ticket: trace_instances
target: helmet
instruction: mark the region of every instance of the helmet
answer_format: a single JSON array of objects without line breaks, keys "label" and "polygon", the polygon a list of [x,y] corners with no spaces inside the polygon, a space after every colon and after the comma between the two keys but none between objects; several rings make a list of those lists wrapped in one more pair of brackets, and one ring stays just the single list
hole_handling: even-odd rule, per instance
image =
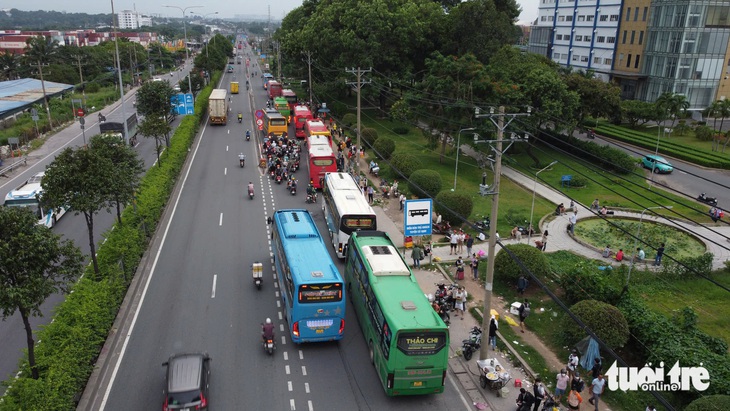
[{"label": "helmet", "polygon": [[266,319],[265,323],[268,324],[272,324],[272,322],[270,318],[266,318]]}]

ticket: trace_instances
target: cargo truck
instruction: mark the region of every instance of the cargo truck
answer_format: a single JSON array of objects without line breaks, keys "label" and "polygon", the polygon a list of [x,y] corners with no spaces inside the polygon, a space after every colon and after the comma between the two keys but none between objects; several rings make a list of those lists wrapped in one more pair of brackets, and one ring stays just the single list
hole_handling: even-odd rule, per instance
[{"label": "cargo truck", "polygon": [[117,136],[122,139],[128,141],[135,146],[138,124],[138,120],[135,112],[128,117],[126,121],[128,134],[125,139],[124,130],[124,125],[120,118],[116,121],[113,119],[108,118],[99,124],[100,134],[109,134]]},{"label": "cargo truck", "polygon": [[230,90],[232,94],[238,94],[239,92],[239,83],[237,82],[231,82],[230,85]]},{"label": "cargo truck", "polygon": [[227,106],[226,102],[227,96],[227,91],[224,89],[213,89],[209,98],[209,112],[210,124],[221,124],[225,125],[227,122]]}]

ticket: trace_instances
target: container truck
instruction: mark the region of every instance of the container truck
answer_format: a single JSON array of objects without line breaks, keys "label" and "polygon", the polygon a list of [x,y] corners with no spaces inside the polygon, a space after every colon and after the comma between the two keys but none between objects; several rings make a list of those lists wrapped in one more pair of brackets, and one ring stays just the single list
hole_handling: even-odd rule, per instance
[{"label": "container truck", "polygon": [[210,124],[221,124],[225,125],[227,122],[227,106],[226,102],[227,96],[227,91],[224,89],[213,89],[209,98],[209,112]]}]

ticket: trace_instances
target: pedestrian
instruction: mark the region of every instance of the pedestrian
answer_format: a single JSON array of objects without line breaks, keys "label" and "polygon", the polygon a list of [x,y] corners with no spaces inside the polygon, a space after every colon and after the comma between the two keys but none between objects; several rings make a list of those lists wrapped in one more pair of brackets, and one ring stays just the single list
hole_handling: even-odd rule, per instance
[{"label": "pedestrian", "polygon": [[576,349],[573,349],[569,356],[568,361],[566,367],[568,371],[569,378],[572,380],[574,374],[578,366],[579,362],[579,357],[578,353]]},{"label": "pedestrian", "polygon": [[524,299],[524,300],[523,304],[521,304],[518,311],[519,313],[520,325],[521,333],[525,333],[525,319],[529,316],[531,309],[529,303],[527,299]]},{"label": "pedestrian", "polygon": [[457,235],[457,253],[461,253],[463,252],[464,242],[465,237],[463,231],[460,231]]},{"label": "pedestrian", "polygon": [[492,348],[492,350],[496,350],[496,340],[497,336],[496,334],[498,330],[498,322],[495,317],[496,316],[492,315],[490,320],[488,337],[489,335],[489,343]]},{"label": "pedestrian", "polygon": [[591,370],[593,380],[594,379],[596,379],[601,374],[602,370],[602,366],[601,359],[597,357],[597,358],[594,359],[594,363]]},{"label": "pedestrian", "polygon": [[563,395],[564,395],[568,385],[569,379],[567,374],[566,369],[561,369],[560,373],[556,376],[555,400],[556,404],[559,404]]},{"label": "pedestrian", "polygon": [[591,390],[592,396],[588,401],[595,407],[595,411],[599,411],[599,405],[600,397],[604,391],[605,387],[605,381],[602,374],[599,374],[598,378],[594,379],[591,384]]},{"label": "pedestrian", "polygon": [[478,269],[479,261],[476,255],[477,254],[472,254],[472,256],[470,264],[472,271],[474,281],[478,280]]},{"label": "pedestrian", "polygon": [[421,249],[418,245],[414,245],[412,252],[412,256],[414,264],[414,267],[419,268],[420,268],[420,262],[424,257],[423,251]]},{"label": "pedestrian", "polygon": [[526,277],[522,274],[518,279],[517,284],[518,295],[523,295],[529,283]]},{"label": "pedestrian", "polygon": [[591,210],[594,210],[599,211],[600,207],[600,204],[598,198],[597,198],[592,202],[591,206]]},{"label": "pedestrian", "polygon": [[643,249],[640,248],[642,247],[637,247],[635,259],[634,263],[642,262],[645,258],[645,253]]},{"label": "pedestrian", "polygon": [[622,249],[618,249],[620,250],[616,253],[616,261],[621,262],[623,260],[624,256],[623,250]]},{"label": "pedestrian", "polygon": [[657,250],[656,256],[655,259],[654,266],[659,266],[661,265],[661,261],[665,250],[665,244],[661,243],[660,247]]},{"label": "pedestrian", "polygon": [[573,376],[573,378],[571,382],[571,390],[580,393],[582,392],[585,386],[585,383],[580,376],[579,372],[575,372]]},{"label": "pedestrian", "polygon": [[461,257],[460,255],[455,262],[456,270],[456,279],[459,280],[463,280],[464,278],[464,263]]},{"label": "pedestrian", "polygon": [[611,253],[610,245],[606,245],[602,253],[602,256],[605,258],[610,258],[612,251]]},{"label": "pedestrian", "polygon": [[524,388],[520,388],[520,393],[516,401],[517,407],[517,411],[530,411],[531,408],[535,400],[534,396],[530,393]]},{"label": "pedestrian", "polygon": [[534,405],[532,411],[538,411],[539,407],[541,403],[544,399],[547,393],[544,385],[541,380],[541,378],[537,377],[534,384],[533,389],[534,401]]},{"label": "pedestrian", "polygon": [[368,196],[368,201],[371,205],[373,202],[373,200],[374,190],[372,186],[368,186],[367,192]]},{"label": "pedestrian", "polygon": [[466,306],[467,297],[467,293],[463,286],[460,286],[457,290],[454,295],[455,303],[455,308],[457,312],[455,316],[461,315],[461,319],[464,320],[464,314]]},{"label": "pedestrian", "polygon": [[403,211],[406,198],[404,194],[401,194],[399,198],[399,210],[402,211]]},{"label": "pedestrian", "polygon": [[467,255],[471,255],[472,253],[472,249],[474,241],[474,239],[471,235],[467,234],[466,235],[465,243],[466,245],[466,251]]},{"label": "pedestrian", "polygon": [[574,231],[577,220],[577,211],[575,211],[569,218],[569,228],[571,235],[574,235]]},{"label": "pedestrian", "polygon": [[522,232],[518,229],[520,228],[516,226],[512,229],[511,233],[511,237],[515,239],[516,239],[517,243],[521,241]]},{"label": "pedestrian", "polygon": [[545,230],[542,236],[541,240],[542,246],[541,251],[545,251],[546,250],[548,235],[548,230]]},{"label": "pedestrian", "polygon": [[576,210],[574,200],[571,199],[569,206],[570,209],[577,213],[577,208]]},{"label": "pedestrian", "polygon": [[453,232],[450,237],[450,253],[449,255],[455,254],[457,253],[457,249],[458,235],[456,232]]}]

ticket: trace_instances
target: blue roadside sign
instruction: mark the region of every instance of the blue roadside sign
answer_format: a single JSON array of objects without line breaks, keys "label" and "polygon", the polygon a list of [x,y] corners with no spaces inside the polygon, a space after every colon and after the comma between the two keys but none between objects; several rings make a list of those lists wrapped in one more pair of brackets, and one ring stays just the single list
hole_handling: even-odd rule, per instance
[{"label": "blue roadside sign", "polygon": [[417,199],[415,200],[406,200],[404,208],[404,236],[415,236],[432,235],[432,199]]},{"label": "blue roadside sign", "polygon": [[194,102],[192,94],[181,94],[183,93],[171,96],[171,103],[173,107],[173,111],[178,115],[188,115],[194,113]]}]

